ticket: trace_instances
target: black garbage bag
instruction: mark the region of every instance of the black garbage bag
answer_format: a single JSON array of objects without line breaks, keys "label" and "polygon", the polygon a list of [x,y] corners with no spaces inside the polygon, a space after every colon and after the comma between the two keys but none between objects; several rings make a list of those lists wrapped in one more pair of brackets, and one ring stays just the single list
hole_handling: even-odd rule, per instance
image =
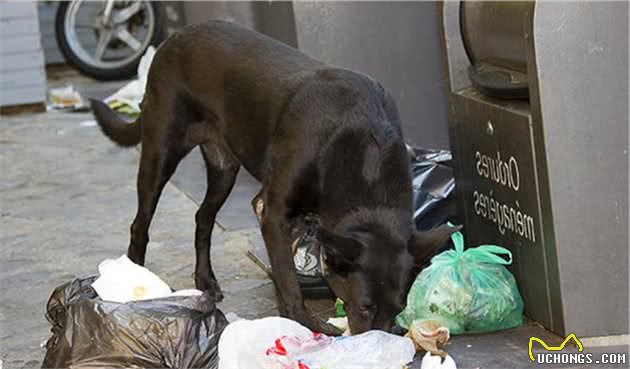
[{"label": "black garbage bag", "polygon": [[417,229],[422,230],[432,229],[448,222],[454,222],[457,215],[455,196],[455,183],[451,160],[452,156],[449,150],[435,150],[419,148],[413,148],[415,156],[411,161],[413,198],[414,204],[414,221]]},{"label": "black garbage bag", "polygon": [[224,314],[215,307],[214,297],[208,291],[200,296],[180,296],[123,303],[103,301],[91,286],[96,276],[83,279],[77,279],[56,288],[49,299],[46,316],[52,327],[52,336],[46,343],[47,350],[42,368],[191,368],[218,368],[218,343],[220,335],[227,324]]}]

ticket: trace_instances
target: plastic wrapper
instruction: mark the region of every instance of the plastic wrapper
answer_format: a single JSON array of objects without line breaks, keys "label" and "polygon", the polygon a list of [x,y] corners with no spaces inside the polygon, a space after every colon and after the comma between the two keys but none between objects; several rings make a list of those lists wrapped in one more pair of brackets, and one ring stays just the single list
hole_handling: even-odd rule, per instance
[{"label": "plastic wrapper", "polygon": [[427,352],[424,356],[421,362],[421,369],[457,369],[456,363],[451,356],[447,355],[443,358],[438,355],[434,355],[430,352]]},{"label": "plastic wrapper", "polygon": [[275,340],[284,336],[290,336],[309,337],[313,334],[309,329],[294,321],[283,317],[268,317],[263,319],[250,320],[242,319],[230,324],[224,331],[220,338],[218,350],[220,359],[219,364],[219,369],[270,369],[270,366],[264,366],[266,362],[266,353],[268,348],[274,345]]},{"label": "plastic wrapper", "polygon": [[197,296],[179,296],[122,303],[103,301],[91,286],[96,277],[74,280],[55,289],[48,302],[46,316],[52,327],[52,336],[46,343],[46,354],[41,368],[93,368],[98,367],[119,368],[218,368],[218,341],[221,333],[227,324],[225,317],[215,306],[214,297],[208,293]]},{"label": "plastic wrapper", "polygon": [[153,46],[149,46],[139,62],[137,71],[138,75],[137,79],[130,82],[108,97],[104,100],[110,108],[120,113],[125,114],[132,118],[136,118],[140,113],[140,104],[143,98],[148,76],[149,69],[156,51],[156,50]]},{"label": "plastic wrapper", "polygon": [[355,336],[331,337],[320,334],[314,334],[307,336],[285,336],[276,340],[274,345],[268,348],[266,352],[267,363],[262,367],[267,368],[298,369],[402,369],[413,360],[416,351],[414,345],[409,338],[398,336],[381,331],[373,330]]},{"label": "plastic wrapper", "polygon": [[450,333],[447,327],[441,326],[439,322],[430,320],[415,320],[410,326],[406,335],[408,337],[412,339],[418,351],[426,351],[439,356],[445,357],[446,353],[442,348],[447,345],[450,337]]},{"label": "plastic wrapper", "polygon": [[442,252],[431,259],[431,265],[423,270],[413,283],[407,298],[407,306],[396,319],[397,324],[407,329],[414,321],[433,320],[448,328],[451,334],[474,333],[488,332],[517,327],[522,325],[523,302],[513,276],[505,266],[511,264],[512,256],[510,250],[494,245],[484,245],[464,250],[464,238],[459,231],[452,235],[454,249]]}]

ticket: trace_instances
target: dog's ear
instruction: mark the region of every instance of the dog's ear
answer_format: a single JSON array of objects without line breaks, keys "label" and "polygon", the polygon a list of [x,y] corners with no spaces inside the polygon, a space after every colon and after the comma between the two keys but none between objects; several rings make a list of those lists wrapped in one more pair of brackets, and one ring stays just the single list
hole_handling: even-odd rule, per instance
[{"label": "dog's ear", "polygon": [[316,235],[317,240],[322,244],[324,260],[331,270],[339,274],[345,274],[353,270],[356,265],[356,261],[360,255],[363,249],[362,244],[355,239],[337,234],[324,228],[319,228]]},{"label": "dog's ear", "polygon": [[425,265],[434,254],[448,241],[452,234],[460,230],[463,226],[453,226],[443,225],[439,227],[428,231],[415,231],[409,242],[409,251],[414,257],[415,264],[420,266]]}]

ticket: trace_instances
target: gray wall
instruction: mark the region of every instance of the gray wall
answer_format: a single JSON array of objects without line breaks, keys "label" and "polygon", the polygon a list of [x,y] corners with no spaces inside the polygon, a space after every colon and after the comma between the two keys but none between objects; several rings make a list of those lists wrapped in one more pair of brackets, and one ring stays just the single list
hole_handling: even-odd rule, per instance
[{"label": "gray wall", "polygon": [[[534,41],[539,79],[539,91],[558,259],[564,313],[566,325],[576,327],[575,334],[591,335],[628,333],[628,244],[628,127],[628,2],[586,2],[554,3],[540,2],[536,4]],[[557,32],[560,24],[562,32]]]},{"label": "gray wall", "polygon": [[184,13],[187,24],[196,24],[205,22],[211,19],[220,19],[240,24],[249,28],[254,28],[255,24],[254,3],[247,1],[191,1],[184,3]]},{"label": "gray wall", "polygon": [[446,98],[443,90],[436,7],[436,3],[430,2],[295,2],[294,6],[295,20],[299,48],[307,54],[323,61],[363,72],[379,80],[395,99],[400,112],[407,141],[424,147],[449,148],[446,114]]},{"label": "gray wall", "polygon": [[44,49],[45,60],[46,64],[62,63],[66,61],[57,46],[55,32],[55,18],[57,9],[59,4],[56,2],[47,2],[43,1],[38,3],[39,17],[42,45]]},{"label": "gray wall", "polygon": [[407,141],[415,145],[436,148],[449,148],[449,143],[446,119],[446,97],[443,89],[436,8],[435,2],[275,2],[191,2],[184,5],[187,24],[204,22],[211,18],[229,20],[257,30],[298,48],[312,57],[332,64],[366,73],[380,81],[396,100],[402,119]]}]

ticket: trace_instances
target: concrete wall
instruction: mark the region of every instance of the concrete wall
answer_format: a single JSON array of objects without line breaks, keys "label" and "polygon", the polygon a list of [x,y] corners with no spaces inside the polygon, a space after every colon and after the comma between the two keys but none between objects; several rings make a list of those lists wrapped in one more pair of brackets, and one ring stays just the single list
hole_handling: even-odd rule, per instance
[{"label": "concrete wall", "polygon": [[443,90],[436,7],[436,3],[430,2],[295,2],[294,6],[295,20],[299,48],[307,54],[323,61],[363,72],[379,80],[395,99],[400,112],[407,141],[424,147],[449,148],[449,143],[446,116],[446,98]]},{"label": "concrete wall", "polygon": [[191,2],[184,5],[187,24],[203,22],[212,18],[230,20],[259,31],[298,48],[312,57],[333,64],[366,73],[380,81],[392,94],[399,108],[407,141],[415,145],[436,148],[449,148],[449,143],[446,119],[446,98],[443,90],[436,8],[436,3],[422,2],[275,2]]},{"label": "concrete wall", "polygon": [[186,24],[196,24],[205,22],[210,19],[220,19],[240,24],[249,28],[255,28],[254,3],[247,1],[192,1],[184,3],[184,12]]}]

